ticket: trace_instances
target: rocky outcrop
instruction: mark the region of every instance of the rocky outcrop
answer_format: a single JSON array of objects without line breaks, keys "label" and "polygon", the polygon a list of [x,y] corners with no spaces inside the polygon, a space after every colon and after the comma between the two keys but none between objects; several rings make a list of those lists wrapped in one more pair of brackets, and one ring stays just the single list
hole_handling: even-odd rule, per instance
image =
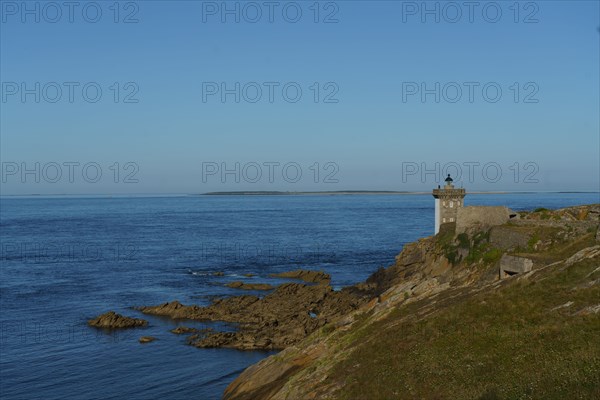
[{"label": "rocky outcrop", "polygon": [[530,220],[542,221],[546,220],[563,221],[584,221],[597,223],[600,218],[600,204],[593,204],[591,205],[586,205],[569,207],[555,210],[551,210],[544,208],[539,208],[531,212],[524,214],[523,219]]},{"label": "rocky outcrop", "polygon": [[[231,384],[227,388],[222,398],[227,399],[234,398],[238,400],[268,399],[276,395],[280,388],[297,372],[306,367],[316,360],[324,357],[327,353],[327,349],[324,342],[311,344],[302,350],[293,346],[286,349],[279,353],[276,363],[271,359],[265,359],[247,369]],[[300,397],[289,396],[290,399],[317,399],[313,396],[309,396],[305,393]]]},{"label": "rocky outcrop", "polygon": [[340,291],[334,291],[330,286],[322,284],[314,285],[289,283],[278,286],[274,291],[263,298],[245,295],[215,300],[208,308],[194,305],[186,306],[177,301],[155,306],[139,308],[143,313],[166,316],[176,319],[184,319],[233,322],[239,324],[240,328],[234,332],[205,332],[189,343],[198,347],[227,347],[247,350],[260,349],[281,349],[298,342],[315,330],[336,318],[352,311],[369,300],[372,295],[364,288],[354,287],[346,288]]},{"label": "rocky outcrop", "polygon": [[368,288],[374,291],[377,295],[381,295],[389,289],[398,285],[403,285],[409,282],[414,282],[414,286],[428,279],[435,278],[441,283],[447,282],[453,279],[454,271],[442,247],[438,243],[436,238],[426,238],[406,245],[400,254],[396,257],[396,261],[394,265],[388,268],[381,268],[369,277],[366,282]]},{"label": "rocky outcrop", "polygon": [[295,270],[276,274],[272,274],[269,276],[281,278],[297,279],[302,280],[309,283],[313,283],[328,284],[331,277],[327,274],[321,271],[301,270]]},{"label": "rocky outcrop", "polygon": [[146,320],[127,317],[116,313],[113,311],[109,311],[95,318],[88,321],[88,325],[98,328],[118,329],[138,327],[147,326],[148,322]]},{"label": "rocky outcrop", "polygon": [[139,343],[143,344],[152,342],[156,340],[156,338],[151,336],[143,336],[139,338]]},{"label": "rocky outcrop", "polygon": [[228,287],[237,289],[248,290],[271,290],[274,288],[272,285],[263,283],[248,283],[240,281],[235,281],[227,284],[225,285]]},{"label": "rocky outcrop", "polygon": [[184,326],[179,326],[176,328],[171,330],[170,332],[176,334],[180,335],[182,334],[195,333],[199,331],[198,329]]}]

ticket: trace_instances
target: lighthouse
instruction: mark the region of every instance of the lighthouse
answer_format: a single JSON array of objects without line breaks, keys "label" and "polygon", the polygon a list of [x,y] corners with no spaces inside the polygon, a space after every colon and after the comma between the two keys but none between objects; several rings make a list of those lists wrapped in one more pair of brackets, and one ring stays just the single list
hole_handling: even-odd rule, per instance
[{"label": "lighthouse", "polygon": [[439,185],[437,189],[434,189],[432,194],[435,199],[435,235],[439,232],[441,224],[450,223],[456,222],[458,208],[463,207],[463,200],[466,194],[465,189],[462,188],[458,189],[454,188],[453,180],[448,173],[443,189]]}]

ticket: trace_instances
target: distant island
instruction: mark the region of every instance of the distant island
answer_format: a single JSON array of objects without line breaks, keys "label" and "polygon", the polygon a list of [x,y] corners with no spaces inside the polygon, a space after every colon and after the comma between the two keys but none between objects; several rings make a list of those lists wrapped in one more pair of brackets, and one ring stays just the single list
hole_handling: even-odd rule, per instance
[{"label": "distant island", "polygon": [[[287,195],[377,195],[382,194],[405,195],[419,195],[430,194],[430,192],[420,191],[380,191],[358,190],[344,190],[340,191],[232,191],[210,192],[199,194],[202,196],[214,196],[218,195],[222,196],[226,196],[230,195],[234,196],[246,196]],[[517,192],[495,191],[488,191],[486,192],[470,192],[474,194],[492,194],[525,193],[530,193],[528,192]]]},{"label": "distant island", "polygon": [[393,191],[379,191],[357,190],[345,190],[341,191],[231,191],[209,192],[201,195],[340,195],[363,194],[425,194],[426,192]]}]

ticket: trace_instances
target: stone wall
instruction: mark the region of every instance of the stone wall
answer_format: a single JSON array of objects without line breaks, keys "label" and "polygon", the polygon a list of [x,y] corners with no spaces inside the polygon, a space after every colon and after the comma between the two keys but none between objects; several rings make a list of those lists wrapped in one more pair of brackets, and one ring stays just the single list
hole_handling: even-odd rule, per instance
[{"label": "stone wall", "polygon": [[490,232],[490,243],[495,247],[505,250],[513,250],[520,247],[521,248],[526,249],[532,236],[532,233],[517,229],[517,227],[511,226],[494,226]]},{"label": "stone wall", "polygon": [[510,218],[511,211],[506,206],[468,206],[457,209],[456,233],[459,234],[474,229],[481,230],[488,229],[494,226],[505,224]]}]

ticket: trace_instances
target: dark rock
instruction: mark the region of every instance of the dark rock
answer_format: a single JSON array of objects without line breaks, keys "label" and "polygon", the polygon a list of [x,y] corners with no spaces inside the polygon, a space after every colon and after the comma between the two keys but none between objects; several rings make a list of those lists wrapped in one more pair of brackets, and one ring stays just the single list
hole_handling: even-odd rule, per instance
[{"label": "dark rock", "polygon": [[99,316],[94,319],[88,321],[88,325],[99,328],[108,328],[112,329],[123,328],[129,328],[145,326],[149,323],[145,320],[127,317],[116,313],[114,311],[110,311],[106,313]]},{"label": "dark rock", "polygon": [[232,332],[216,332],[204,331],[189,338],[189,343],[198,347],[227,347],[247,350],[260,349],[281,349],[298,342],[315,330],[336,318],[358,308],[371,298],[366,290],[350,287],[337,292],[327,285],[311,285],[295,283],[287,283],[280,286],[261,299],[254,296],[237,296],[217,300],[207,307],[186,306],[176,301],[153,307],[143,307],[139,309],[145,313],[179,318],[231,322],[239,324],[239,330]]},{"label": "dark rock", "polygon": [[328,284],[331,278],[330,275],[322,271],[300,270],[291,271],[275,274],[269,275],[273,277],[283,278],[298,279],[311,283],[317,283]]},{"label": "dark rock", "polygon": [[235,281],[227,284],[226,285],[227,287],[246,290],[269,290],[273,289],[273,286],[269,284],[261,283],[247,283],[240,281]]},{"label": "dark rock", "polygon": [[139,342],[143,344],[145,343],[149,343],[157,339],[154,337],[148,336],[144,336],[139,338]]},{"label": "dark rock", "polygon": [[198,329],[184,326],[179,326],[176,328],[169,331],[175,334],[181,334],[198,332]]}]

